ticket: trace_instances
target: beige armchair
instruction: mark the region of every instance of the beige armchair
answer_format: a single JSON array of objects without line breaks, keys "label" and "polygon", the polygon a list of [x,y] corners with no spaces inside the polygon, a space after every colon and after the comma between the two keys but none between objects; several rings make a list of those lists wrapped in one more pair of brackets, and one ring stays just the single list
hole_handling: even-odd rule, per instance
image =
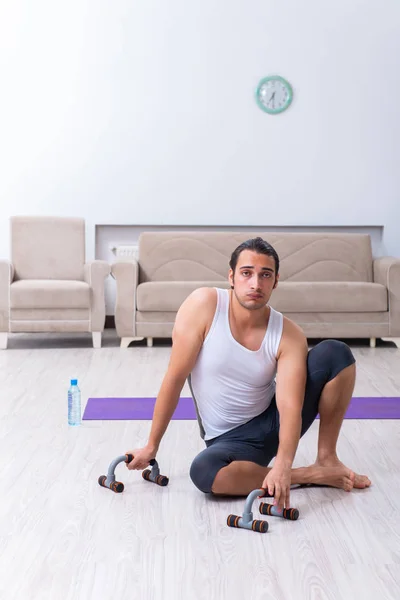
[{"label": "beige armchair", "polygon": [[95,349],[101,347],[101,336],[105,323],[105,305],[104,282],[110,271],[110,266],[104,261],[95,260],[85,264],[85,220],[76,218],[19,216],[11,218],[11,261],[0,261],[0,348],[6,349],[8,332],[26,333],[31,332],[91,332]]}]

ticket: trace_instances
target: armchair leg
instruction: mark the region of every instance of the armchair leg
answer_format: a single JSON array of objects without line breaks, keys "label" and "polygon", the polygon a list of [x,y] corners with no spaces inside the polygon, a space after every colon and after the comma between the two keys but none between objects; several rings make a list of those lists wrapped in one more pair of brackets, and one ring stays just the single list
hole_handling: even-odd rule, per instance
[{"label": "armchair leg", "polygon": [[152,347],[153,345],[153,338],[151,337],[147,337],[147,347]]},{"label": "armchair leg", "polygon": [[375,348],[376,346],[376,338],[372,337],[370,339],[370,348]]},{"label": "armchair leg", "polygon": [[121,339],[120,348],[128,348],[129,344],[134,341],[140,341],[144,339],[143,337],[124,337],[122,338]]},{"label": "armchair leg", "polygon": [[400,338],[398,337],[385,337],[380,339],[384,340],[382,341],[387,341],[394,342],[397,348],[400,348]]},{"label": "armchair leg", "polygon": [[8,337],[8,333],[6,332],[0,332],[0,349],[6,349],[7,347]]},{"label": "armchair leg", "polygon": [[93,348],[97,349],[100,348],[101,348],[101,339],[102,335],[101,332],[92,332]]}]

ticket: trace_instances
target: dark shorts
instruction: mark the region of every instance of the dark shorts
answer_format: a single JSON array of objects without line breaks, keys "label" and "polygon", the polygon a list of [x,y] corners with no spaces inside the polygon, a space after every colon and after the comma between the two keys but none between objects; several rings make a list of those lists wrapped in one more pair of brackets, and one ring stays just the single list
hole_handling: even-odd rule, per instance
[{"label": "dark shorts", "polygon": [[[266,467],[277,454],[279,441],[279,415],[274,397],[269,407],[262,413],[248,422],[206,442],[207,448],[197,455],[191,466],[190,476],[194,484],[203,492],[210,493],[216,475],[219,470],[234,461],[250,461]],[[335,377],[345,368],[356,362],[350,349],[345,343],[335,340],[324,340],[309,350],[307,361],[307,380],[302,415],[302,422],[301,437],[307,431],[317,416],[320,396],[325,385]]]}]

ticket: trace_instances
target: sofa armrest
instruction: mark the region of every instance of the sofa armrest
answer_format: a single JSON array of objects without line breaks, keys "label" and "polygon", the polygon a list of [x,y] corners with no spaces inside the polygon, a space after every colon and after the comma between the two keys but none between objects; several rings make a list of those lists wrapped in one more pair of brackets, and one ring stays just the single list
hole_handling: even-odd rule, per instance
[{"label": "sofa armrest", "polygon": [[0,260],[0,332],[9,332],[10,316],[10,286],[14,277],[14,269],[12,264],[6,260]]},{"label": "sofa armrest", "polygon": [[400,336],[400,258],[388,257],[379,257],[373,261],[373,272],[374,282],[384,285],[388,291],[389,319],[389,336],[394,337]]},{"label": "sofa armrest", "polygon": [[115,323],[117,334],[120,338],[127,337],[136,337],[136,297],[139,275],[139,266],[137,261],[134,259],[128,262],[120,262],[114,263],[111,267],[111,273],[116,282]]},{"label": "sofa armrest", "polygon": [[101,332],[104,330],[105,322],[105,279],[110,273],[110,265],[105,261],[95,260],[84,264],[84,279],[89,285],[91,289],[90,330],[92,332]]}]

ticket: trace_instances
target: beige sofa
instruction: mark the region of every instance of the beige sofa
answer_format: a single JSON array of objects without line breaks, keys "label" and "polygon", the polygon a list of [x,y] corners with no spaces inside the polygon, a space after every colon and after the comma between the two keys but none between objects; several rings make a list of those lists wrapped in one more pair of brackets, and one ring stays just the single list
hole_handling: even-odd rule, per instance
[{"label": "beige sofa", "polygon": [[144,232],[139,238],[139,261],[119,262],[112,265],[111,272],[116,281],[115,324],[122,347],[127,347],[132,340],[147,338],[148,345],[152,345],[152,339],[171,337],[175,316],[184,299],[196,288],[206,286],[228,288],[229,258],[234,249],[245,240],[259,235],[273,245],[280,258],[280,281],[270,300],[270,305],[300,325],[308,338],[369,338],[373,347],[377,338],[392,338],[399,347],[400,339],[400,259],[389,257],[373,258],[370,237],[364,234],[271,232],[261,231],[257,233],[243,232]]},{"label": "beige sofa", "polygon": [[0,347],[4,349],[7,345],[8,332],[91,332],[95,349],[101,346],[101,336],[105,323],[105,303],[104,282],[110,271],[110,264],[96,260],[85,264],[85,223],[83,219],[73,218],[20,216],[11,218],[11,261],[0,261]]}]

